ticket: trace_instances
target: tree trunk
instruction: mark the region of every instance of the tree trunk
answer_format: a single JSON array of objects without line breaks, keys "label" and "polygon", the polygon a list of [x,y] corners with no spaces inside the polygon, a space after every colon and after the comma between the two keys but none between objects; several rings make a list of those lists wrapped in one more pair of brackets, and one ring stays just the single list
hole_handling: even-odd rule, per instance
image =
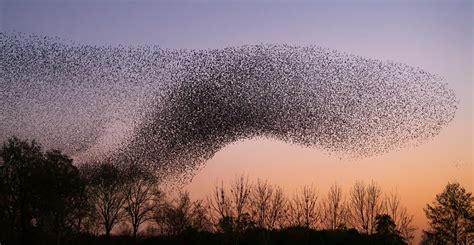
[{"label": "tree trunk", "polygon": [[111,229],[111,227],[109,226],[104,227],[107,229],[105,229],[106,233],[106,235],[105,233],[106,237],[110,237]]},{"label": "tree trunk", "polygon": [[455,224],[454,231],[454,244],[457,245],[458,243],[458,224],[457,219]]},{"label": "tree trunk", "polygon": [[138,225],[134,224],[133,227],[133,235],[134,241],[136,239],[138,230]]}]

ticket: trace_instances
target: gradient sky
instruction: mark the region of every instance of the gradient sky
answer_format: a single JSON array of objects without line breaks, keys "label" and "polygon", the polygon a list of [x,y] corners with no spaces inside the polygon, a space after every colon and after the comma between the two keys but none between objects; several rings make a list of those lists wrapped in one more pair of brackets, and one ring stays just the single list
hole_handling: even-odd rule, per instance
[{"label": "gradient sky", "polygon": [[346,190],[357,180],[376,181],[386,190],[397,190],[410,213],[415,214],[415,223],[420,229],[427,226],[422,208],[450,181],[458,181],[469,190],[473,191],[473,119],[472,88],[473,26],[473,7],[471,1],[382,1],[316,1],[311,3],[302,1],[225,1],[164,1],[160,2],[144,1],[0,1],[0,31],[16,31],[57,37],[81,43],[103,45],[128,44],[133,45],[156,44],[164,48],[194,48],[201,49],[264,43],[284,43],[298,45],[317,45],[365,57],[404,63],[444,77],[459,99],[459,108],[453,121],[434,139],[421,146],[355,161],[341,160],[336,157],[326,155],[317,149],[303,148],[265,139],[256,139],[236,143],[218,152],[196,175],[194,179],[187,187],[193,198],[203,198],[210,193],[217,180],[227,182],[239,174],[247,174],[253,179],[261,178],[283,187],[289,192],[302,185],[314,184],[323,195],[330,185],[336,182]]}]

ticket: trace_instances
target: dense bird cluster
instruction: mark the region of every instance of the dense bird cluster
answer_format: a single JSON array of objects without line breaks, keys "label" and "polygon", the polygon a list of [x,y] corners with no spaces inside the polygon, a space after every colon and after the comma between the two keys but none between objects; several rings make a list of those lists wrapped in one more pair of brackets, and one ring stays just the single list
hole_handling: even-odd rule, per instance
[{"label": "dense bird cluster", "polygon": [[410,145],[417,145],[433,137],[453,119],[457,106],[456,96],[440,78],[417,68],[398,63],[365,58],[315,46],[257,45],[205,50],[169,50],[154,46],[131,47],[125,46],[94,46],[71,43],[52,38],[2,33],[0,37],[0,102],[2,106],[0,125],[2,139],[12,135],[35,137],[54,147],[67,146],[66,150],[86,158],[87,153],[96,157],[102,152],[108,157],[149,165],[165,176],[185,176],[192,173],[220,149],[233,142],[248,138],[263,137],[319,149],[342,156],[363,157],[382,153]]}]

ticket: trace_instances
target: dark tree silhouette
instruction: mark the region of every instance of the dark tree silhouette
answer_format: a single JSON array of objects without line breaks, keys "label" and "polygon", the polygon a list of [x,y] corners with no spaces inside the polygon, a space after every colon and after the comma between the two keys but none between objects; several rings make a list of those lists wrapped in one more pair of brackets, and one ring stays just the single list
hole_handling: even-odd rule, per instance
[{"label": "dark tree silhouette", "polygon": [[124,170],[113,164],[106,162],[101,162],[84,166],[84,171],[86,175],[88,185],[87,186],[87,192],[96,214],[103,226],[106,235],[108,238],[114,226],[123,220],[125,214],[124,206],[126,202],[126,180]]},{"label": "dark tree silhouette", "polygon": [[287,214],[287,200],[281,188],[277,186],[272,186],[266,181],[258,180],[256,184],[253,187],[251,193],[251,198],[250,207],[252,216],[254,221],[257,228],[264,229],[273,230],[277,228],[282,227]]},{"label": "dark tree silhouette", "polygon": [[385,240],[389,240],[391,242],[389,243],[383,243],[386,244],[407,244],[406,240],[401,236],[399,231],[396,226],[395,222],[390,215],[386,214],[378,214],[375,218],[375,233],[377,236],[385,238]]},{"label": "dark tree silhouette", "polygon": [[285,224],[287,216],[288,216],[288,201],[286,196],[284,192],[281,187],[275,186],[274,189],[273,196],[271,200],[271,204],[270,215],[268,221],[268,229],[274,230],[279,228],[283,228]]},{"label": "dark tree silhouette", "polygon": [[126,183],[125,188],[125,210],[132,228],[133,237],[136,238],[140,225],[153,218],[153,211],[157,202],[160,202],[156,199],[161,197],[161,193],[157,187],[158,183],[157,179],[152,172],[143,166],[132,164],[126,167],[125,172]]},{"label": "dark tree silhouette", "polygon": [[377,215],[375,220],[376,222],[375,227],[375,231],[377,234],[388,235],[394,235],[398,233],[396,229],[396,225],[392,218],[387,214],[381,214]]},{"label": "dark tree silhouette", "polygon": [[400,199],[399,195],[395,192],[391,192],[386,194],[384,200],[384,212],[392,218],[396,225],[397,229],[402,237],[407,241],[413,240],[414,236],[414,232],[416,228],[413,224],[413,215],[409,215],[406,207],[402,205]]},{"label": "dark tree silhouette", "polygon": [[327,196],[322,202],[323,210],[323,224],[326,229],[332,230],[336,230],[347,226],[349,215],[349,211],[347,207],[347,204],[343,197],[342,190],[340,186],[335,184],[330,187]]},{"label": "dark tree silhouette", "polygon": [[[58,151],[52,150],[44,152],[36,142],[12,138],[0,149],[0,243],[47,244],[149,244],[155,241],[161,244],[315,244],[346,244],[405,244],[399,228],[411,224],[411,219],[396,194],[387,196],[382,208],[381,189],[373,183],[367,186],[359,181],[351,191],[352,213],[361,215],[355,230],[350,226],[342,229],[349,212],[345,204],[341,188],[333,185],[321,205],[315,188],[307,186],[296,192],[293,200],[287,200],[281,188],[260,180],[254,186],[245,175],[237,177],[227,190],[223,185],[216,187],[214,194],[206,203],[200,200],[192,201],[187,192],[181,192],[177,198],[171,201],[166,201],[164,193],[158,191],[156,175],[141,166],[125,162],[119,165],[108,162],[99,162],[81,165],[79,169],[74,166],[71,158]],[[452,226],[460,228],[456,239],[458,244],[472,243],[468,235],[472,230],[472,196],[459,186],[449,184],[446,192],[437,197],[439,206],[429,207],[428,213],[437,211],[432,216],[446,222],[445,215],[449,218],[460,217],[459,221],[441,227],[448,229]],[[424,243],[429,244],[457,243],[446,239],[442,231],[434,229],[425,232]],[[138,229],[147,222],[150,234],[137,238]],[[149,219],[154,219],[162,233],[152,233],[156,227]],[[127,233],[120,233],[117,224],[123,224]],[[449,209],[454,207],[457,213]],[[111,236],[112,229],[116,235]]]},{"label": "dark tree silhouette", "polygon": [[188,229],[192,226],[192,203],[187,192],[183,192],[185,193],[180,193],[178,198],[172,202],[165,203],[165,205],[161,208],[156,216],[156,220],[159,225],[163,228],[166,234],[177,235],[183,232]]},{"label": "dark tree silhouette", "polygon": [[268,226],[271,209],[271,200],[273,197],[273,193],[274,191],[271,185],[270,185],[265,181],[258,180],[251,193],[252,202],[251,206],[252,214],[254,217],[257,228],[263,228],[268,229],[269,225]]},{"label": "dark tree silhouette", "polygon": [[251,210],[251,195],[253,187],[248,178],[242,175],[237,177],[231,182],[230,191],[226,190],[222,183],[219,187],[217,184],[212,197],[208,201],[212,210],[217,217],[214,218],[217,222],[221,229],[221,231],[228,232],[232,231],[233,232],[239,233],[250,228],[254,227],[254,223],[250,216]]},{"label": "dark tree silhouette", "polygon": [[474,198],[471,193],[467,192],[459,183],[448,183],[442,193],[437,195],[435,200],[432,204],[428,204],[424,210],[430,225],[430,230],[425,231],[425,241],[432,241],[434,244],[438,242],[448,244],[472,244],[472,239],[474,220]]},{"label": "dark tree silhouette", "polygon": [[305,186],[301,189],[296,192],[290,205],[291,222],[293,226],[298,226],[303,227],[307,229],[311,228],[315,230],[321,221],[321,212],[320,207],[318,201],[318,195],[316,189],[312,186]]},{"label": "dark tree silhouette", "polygon": [[34,141],[21,140],[17,138],[11,138],[3,145],[0,154],[4,163],[0,169],[1,193],[0,197],[1,213],[4,221],[11,226],[1,231],[12,234],[18,233],[25,243],[29,243],[28,239],[34,239],[35,233],[54,236],[58,244],[68,231],[74,230],[74,215],[83,208],[84,192],[84,183],[79,174],[78,170],[72,163],[72,159],[56,150],[43,152],[39,144]]},{"label": "dark tree silhouette", "polygon": [[156,221],[163,229],[166,234],[174,235],[178,235],[187,230],[204,231],[210,230],[211,224],[207,214],[207,210],[200,201],[192,202],[188,192],[181,192],[178,197],[172,202],[165,203],[162,208],[158,210],[156,217]]},{"label": "dark tree silhouette", "polygon": [[45,163],[44,170],[46,174],[42,177],[41,188],[44,193],[41,197],[42,205],[45,209],[45,213],[46,217],[43,218],[44,222],[48,222],[60,239],[62,234],[73,229],[74,221],[76,214],[80,212],[85,208],[85,185],[84,181],[80,176],[79,171],[72,163],[72,159],[58,151],[48,151],[45,155]]},{"label": "dark tree silhouette", "polygon": [[201,232],[207,232],[212,230],[213,226],[209,213],[210,208],[209,206],[205,204],[205,202],[201,200],[198,200],[193,202],[193,213],[192,226],[194,230]]},{"label": "dark tree silhouette", "polygon": [[208,202],[211,209],[211,216],[216,224],[220,228],[223,233],[229,233],[233,231],[234,222],[232,208],[231,206],[232,204],[231,200],[227,191],[224,187],[224,183],[223,185],[222,181],[220,185],[216,185],[212,195],[208,198]]},{"label": "dark tree silhouette", "polygon": [[7,239],[11,235],[13,239],[16,233],[20,233],[22,240],[31,237],[34,227],[31,223],[33,219],[37,218],[37,196],[34,190],[37,189],[35,181],[41,174],[44,157],[40,145],[35,141],[30,142],[13,137],[3,144],[1,151],[1,156],[3,161],[3,165],[1,169],[1,189],[0,202],[2,214],[1,214],[5,230],[3,230],[7,235]]},{"label": "dark tree silhouette", "polygon": [[360,231],[368,234],[372,234],[375,230],[375,219],[376,215],[381,213],[383,208],[382,191],[380,187],[374,182],[367,185],[360,181],[356,182],[350,192],[350,196],[349,207],[351,211],[351,215],[352,225]]},{"label": "dark tree silhouette", "polygon": [[232,199],[235,221],[236,222],[235,226],[237,232],[241,232],[251,227],[253,222],[250,218],[250,197],[251,191],[253,187],[251,183],[248,178],[249,177],[241,176],[236,178],[231,184],[231,191],[230,189]]},{"label": "dark tree silhouette", "polygon": [[446,243],[447,242],[443,242],[441,238],[438,237],[438,235],[432,232],[428,231],[423,231],[422,237],[421,238],[420,245],[445,245]]}]

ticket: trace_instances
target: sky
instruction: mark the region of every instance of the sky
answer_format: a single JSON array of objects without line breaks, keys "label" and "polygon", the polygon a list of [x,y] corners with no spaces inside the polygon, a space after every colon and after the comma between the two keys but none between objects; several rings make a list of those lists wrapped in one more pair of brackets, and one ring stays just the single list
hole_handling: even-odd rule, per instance
[{"label": "sky", "polygon": [[15,31],[30,34],[39,34],[92,45],[158,45],[163,48],[180,49],[205,49],[254,44],[316,45],[370,58],[395,61],[420,68],[443,77],[455,92],[459,102],[459,107],[453,120],[439,135],[421,146],[401,149],[382,155],[356,160],[341,159],[327,155],[318,149],[301,147],[267,139],[254,139],[237,142],[221,150],[200,169],[186,188],[193,198],[204,198],[211,193],[215,184],[220,181],[229,182],[237,175],[244,174],[255,180],[259,178],[281,186],[289,193],[303,185],[314,185],[322,196],[333,183],[339,183],[346,191],[358,180],[375,181],[386,191],[395,190],[401,196],[402,202],[415,217],[415,225],[422,230],[426,225],[423,209],[449,181],[458,181],[472,193],[473,187],[473,104],[472,100],[473,40],[473,7],[470,1],[258,1],[39,1],[0,1],[0,32]]}]

